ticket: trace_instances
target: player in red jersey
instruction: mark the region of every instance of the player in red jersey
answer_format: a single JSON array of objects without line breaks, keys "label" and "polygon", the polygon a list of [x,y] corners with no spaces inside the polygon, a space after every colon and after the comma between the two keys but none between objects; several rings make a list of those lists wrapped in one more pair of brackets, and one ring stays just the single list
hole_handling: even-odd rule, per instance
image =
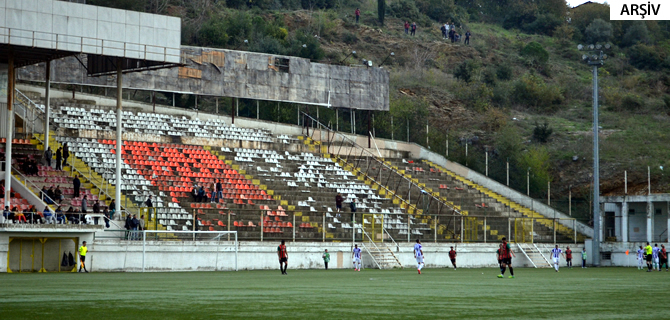
[{"label": "player in red jersey", "polygon": [[280,271],[281,271],[283,275],[287,275],[286,268],[287,270],[287,265],[288,255],[284,240],[282,240],[280,245],[278,247],[278,255],[280,266]]},{"label": "player in red jersey", "polygon": [[456,262],[456,258],[457,254],[452,245],[450,252],[449,250],[449,257],[454,268],[455,271],[457,269]]},{"label": "player in red jersey", "polygon": [[509,278],[514,278],[514,273],[511,264],[512,257],[515,257],[515,255],[507,241],[505,237],[503,237],[502,242],[501,252],[500,255],[502,264],[502,268],[501,273],[498,277],[499,278],[503,278],[507,267],[509,267],[511,276],[510,274]]},{"label": "player in red jersey", "polygon": [[566,247],[565,255],[567,267],[572,268],[572,250],[571,250],[568,245],[567,249]]}]

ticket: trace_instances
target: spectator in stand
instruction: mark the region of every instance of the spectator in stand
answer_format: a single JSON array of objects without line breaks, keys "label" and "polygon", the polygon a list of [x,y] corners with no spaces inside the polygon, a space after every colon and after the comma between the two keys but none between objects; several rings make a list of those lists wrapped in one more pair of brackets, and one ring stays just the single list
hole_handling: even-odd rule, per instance
[{"label": "spectator in stand", "polygon": [[25,211],[24,212],[24,216],[25,214],[28,223],[35,223],[35,218],[32,211],[33,207],[31,206],[32,207]]},{"label": "spectator in stand", "polygon": [[63,193],[62,195],[62,191],[59,186],[58,184],[56,188],[54,191],[54,200],[60,202],[58,203],[62,203],[62,201],[64,198]]},{"label": "spectator in stand", "polygon": [[62,170],[62,149],[63,148],[59,147],[56,152],[56,162],[55,164],[56,170]]},{"label": "spectator in stand", "polygon": [[217,196],[219,200],[223,198],[223,189],[222,185],[221,180],[217,180],[216,187],[217,192]]},{"label": "spectator in stand", "polygon": [[197,184],[195,184],[192,188],[191,194],[194,202],[197,202],[198,196],[198,192],[199,192]]},{"label": "spectator in stand", "polygon": [[62,167],[65,167],[70,154],[69,151],[69,146],[67,142],[63,144],[63,158]]},{"label": "spectator in stand", "polygon": [[61,224],[65,224],[67,223],[66,218],[62,211],[61,206],[58,206],[56,210],[55,209],[57,223]]},{"label": "spectator in stand", "polygon": [[214,203],[215,201],[216,203],[217,194],[216,185],[213,181],[210,185],[210,202]]},{"label": "spectator in stand", "polygon": [[92,208],[93,213],[100,213],[100,209],[99,200],[96,200],[94,203],[93,207]]},{"label": "spectator in stand", "polygon": [[409,31],[410,25],[408,21],[405,21],[404,26],[405,34],[409,34]]},{"label": "spectator in stand", "polygon": [[82,200],[81,201],[81,212],[84,214],[88,213],[87,212],[87,203],[88,205],[87,195],[84,195]]},{"label": "spectator in stand", "polygon": [[139,220],[139,225],[138,230],[145,230],[145,222],[144,215],[141,215],[140,219]]},{"label": "spectator in stand", "polygon": [[359,22],[360,17],[360,13],[361,13],[359,8],[356,8],[355,13],[356,24],[360,23]]},{"label": "spectator in stand", "polygon": [[13,211],[14,213],[14,219],[18,222],[16,223],[21,223],[22,220],[24,222],[22,223],[27,223],[27,221],[25,216],[22,212],[18,206],[16,206]]},{"label": "spectator in stand", "polygon": [[354,197],[350,203],[351,217],[351,221],[354,221],[354,216],[357,210],[356,201],[356,200]]},{"label": "spectator in stand", "polygon": [[80,192],[81,182],[78,175],[77,174],[73,180],[73,185],[74,191],[73,196],[74,198],[78,198],[80,196]]},{"label": "spectator in stand", "polygon": [[414,36],[415,36],[416,31],[417,27],[416,22],[413,22],[411,25],[411,35]]},{"label": "spectator in stand", "polygon": [[343,198],[339,192],[338,192],[335,198],[336,205],[336,209],[337,215],[335,216],[339,217],[340,216],[339,212],[341,212],[342,208],[342,204],[344,199]]},{"label": "spectator in stand", "polygon": [[36,175],[40,172],[39,171],[38,165],[36,160],[32,159],[31,160],[31,173],[32,175]]},{"label": "spectator in stand", "polygon": [[54,215],[51,211],[48,206],[45,206],[45,207],[42,214],[45,219],[45,223],[48,224],[56,224],[56,220]]},{"label": "spectator in stand", "polygon": [[145,202],[146,206],[149,208],[153,208],[152,197],[150,194]]},{"label": "spectator in stand", "polygon": [[40,194],[39,195],[41,200],[47,203],[48,204],[47,196],[48,197],[46,186],[42,186],[44,187],[40,190]]},{"label": "spectator in stand", "polygon": [[2,219],[0,219],[1,220],[0,223],[5,223],[9,220],[11,213],[10,209],[9,211],[9,206],[5,206],[5,210],[4,208],[2,215]]},{"label": "spectator in stand", "polygon": [[131,240],[131,236],[132,236],[131,232],[132,228],[132,215],[128,214],[125,221],[124,227],[127,231],[127,237],[125,237],[129,240]]},{"label": "spectator in stand", "polygon": [[73,224],[78,224],[79,222],[78,216],[72,206],[70,206],[70,207],[65,214],[67,221],[71,222]]},{"label": "spectator in stand", "polygon": [[110,213],[107,207],[105,207],[103,211],[104,220],[105,222],[106,228],[109,228],[110,226],[109,221],[111,220]]},{"label": "spectator in stand", "polygon": [[53,154],[51,149],[49,146],[46,151],[44,153],[44,162],[46,166],[51,167],[52,163]]},{"label": "spectator in stand", "polygon": [[467,32],[466,30],[464,43],[466,45],[469,45],[470,41],[471,33],[469,30]]},{"label": "spectator in stand", "polygon": [[197,202],[202,202],[203,200],[207,201],[206,200],[205,190],[203,186],[200,186],[200,190],[199,188],[198,193]]},{"label": "spectator in stand", "polygon": [[55,200],[56,198],[55,193],[53,187],[54,186],[50,186],[50,187],[47,191],[47,195],[49,199],[49,204],[55,204]]},{"label": "spectator in stand", "polygon": [[140,225],[139,221],[136,216],[137,215],[132,215],[132,227],[133,233],[132,240],[138,240],[139,238],[138,232],[137,231]]},{"label": "spectator in stand", "polygon": [[109,206],[109,219],[112,220],[113,220],[114,215],[116,212],[116,204],[114,199],[112,199]]}]

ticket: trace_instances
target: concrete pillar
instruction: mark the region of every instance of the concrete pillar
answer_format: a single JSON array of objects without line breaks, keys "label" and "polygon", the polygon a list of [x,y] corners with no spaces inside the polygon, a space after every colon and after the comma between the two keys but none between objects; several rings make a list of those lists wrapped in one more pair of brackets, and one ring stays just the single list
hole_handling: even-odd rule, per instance
[{"label": "concrete pillar", "polygon": [[116,148],[116,178],[115,199],[116,213],[120,218],[121,210],[121,195],[122,181],[121,177],[122,155],[122,84],[122,68],[123,58],[117,58],[117,103],[116,105],[117,109]]},{"label": "concrete pillar", "polygon": [[14,111],[13,111],[15,78],[14,61],[13,54],[10,49],[8,60],[8,73],[7,96],[7,128],[6,143],[5,172],[5,192],[4,196],[5,202],[5,206],[10,206],[11,177],[12,145],[14,122]]},{"label": "concrete pillar", "polygon": [[653,202],[649,201],[647,204],[647,214],[646,233],[647,237],[646,237],[648,242],[653,242],[653,227],[654,209]]},{"label": "concrete pillar", "polygon": [[667,207],[666,211],[667,219],[667,228],[666,230],[667,242],[670,243],[670,202],[668,202],[666,203]]},{"label": "concrete pillar", "polygon": [[624,242],[628,242],[628,202],[624,201],[621,206],[621,233],[622,237],[621,241]]},{"label": "concrete pillar", "polygon": [[45,111],[44,132],[44,136],[45,152],[49,145],[49,141],[50,137],[49,132],[50,107],[50,61],[46,61],[45,80]]}]

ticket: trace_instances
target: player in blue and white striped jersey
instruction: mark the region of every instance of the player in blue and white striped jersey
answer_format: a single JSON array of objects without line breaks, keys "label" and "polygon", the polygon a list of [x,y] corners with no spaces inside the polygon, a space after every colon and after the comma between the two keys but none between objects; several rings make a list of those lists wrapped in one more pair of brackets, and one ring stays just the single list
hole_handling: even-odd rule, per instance
[{"label": "player in blue and white striped jersey", "polygon": [[417,263],[418,267],[417,265],[418,274],[421,274],[421,269],[423,268],[424,264],[424,256],[421,243],[419,239],[417,239],[415,244],[414,247],[414,255],[416,259]]},{"label": "player in blue and white striped jersey", "polygon": [[360,271],[361,265],[361,250],[356,244],[355,247],[353,250],[352,255],[353,259],[353,263],[355,271]]},{"label": "player in blue and white striped jersey", "polygon": [[563,254],[561,249],[560,249],[557,244],[553,250],[552,248],[551,255],[553,260],[554,266],[556,272],[559,272],[559,268],[560,256],[564,255]]},{"label": "player in blue and white striped jersey", "polygon": [[638,270],[643,270],[644,268],[645,259],[644,258],[644,251],[643,246],[639,246],[639,248],[637,251]]}]

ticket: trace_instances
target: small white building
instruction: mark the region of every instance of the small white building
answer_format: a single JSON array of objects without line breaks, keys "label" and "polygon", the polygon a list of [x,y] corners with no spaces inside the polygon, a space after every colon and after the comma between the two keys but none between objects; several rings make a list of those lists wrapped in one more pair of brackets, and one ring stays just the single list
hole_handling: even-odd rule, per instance
[{"label": "small white building", "polygon": [[601,224],[601,239],[615,239],[616,242],[670,242],[670,236],[668,230],[670,227],[670,220],[668,214],[670,207],[670,194],[653,194],[649,195],[602,196],[600,196],[600,202],[603,206]]}]

